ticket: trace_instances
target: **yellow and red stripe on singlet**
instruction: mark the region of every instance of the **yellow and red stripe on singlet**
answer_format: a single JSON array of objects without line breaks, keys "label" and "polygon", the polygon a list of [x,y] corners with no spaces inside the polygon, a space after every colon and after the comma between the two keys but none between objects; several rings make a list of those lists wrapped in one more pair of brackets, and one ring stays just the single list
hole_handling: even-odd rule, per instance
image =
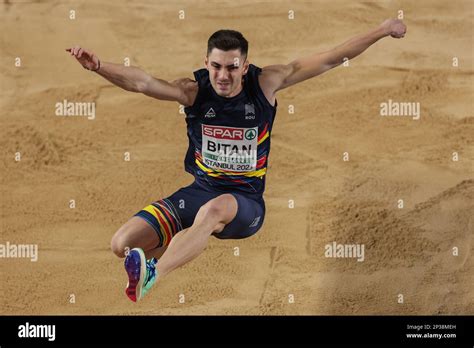
[{"label": "yellow and red stripe on singlet", "polygon": [[269,133],[268,129],[269,125],[267,122],[264,129],[259,135],[258,138],[257,146],[259,145],[269,137]]}]

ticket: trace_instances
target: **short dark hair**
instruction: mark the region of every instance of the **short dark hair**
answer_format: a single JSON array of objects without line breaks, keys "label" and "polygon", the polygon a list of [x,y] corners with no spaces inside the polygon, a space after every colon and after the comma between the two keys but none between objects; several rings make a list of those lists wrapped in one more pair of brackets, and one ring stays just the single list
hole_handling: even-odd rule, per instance
[{"label": "short dark hair", "polygon": [[248,52],[248,42],[240,32],[233,30],[226,30],[220,30],[211,35],[208,41],[207,55],[209,55],[214,48],[226,51],[237,49],[239,49],[243,56],[247,56]]}]

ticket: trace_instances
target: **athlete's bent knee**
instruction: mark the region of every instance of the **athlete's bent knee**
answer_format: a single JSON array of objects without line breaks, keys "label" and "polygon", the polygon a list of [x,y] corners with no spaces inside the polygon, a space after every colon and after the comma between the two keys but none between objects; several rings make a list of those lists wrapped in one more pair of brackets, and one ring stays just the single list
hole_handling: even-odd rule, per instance
[{"label": "athlete's bent knee", "polygon": [[121,233],[120,235],[119,231],[112,237],[111,242],[111,249],[114,254],[121,258],[125,257],[125,250],[127,246],[126,243],[126,239]]},{"label": "athlete's bent knee", "polygon": [[200,208],[201,214],[207,218],[211,218],[216,220],[216,222],[221,223],[228,223],[230,215],[234,215],[231,209],[232,200],[236,199],[230,194],[223,194],[211,200],[204,205]]}]

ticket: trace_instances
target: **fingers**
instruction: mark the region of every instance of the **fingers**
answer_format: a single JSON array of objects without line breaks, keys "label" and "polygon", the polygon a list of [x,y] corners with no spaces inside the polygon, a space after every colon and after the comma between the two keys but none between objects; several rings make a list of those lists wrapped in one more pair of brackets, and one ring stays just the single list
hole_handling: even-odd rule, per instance
[{"label": "fingers", "polygon": [[403,38],[406,34],[406,30],[407,32],[406,27],[405,25],[402,29],[402,31],[399,37],[399,38]]},{"label": "fingers", "polygon": [[92,58],[94,54],[94,53],[86,49],[82,49],[81,47],[82,52],[81,55],[84,56],[89,56],[87,57]]},{"label": "fingers", "polygon": [[81,58],[80,57],[84,51],[81,47],[76,45],[77,46],[75,46],[71,48],[66,49],[67,52],[70,52],[71,55],[76,57],[79,58]]},{"label": "fingers", "polygon": [[72,47],[65,50],[68,52],[72,55],[74,55],[74,47]]}]

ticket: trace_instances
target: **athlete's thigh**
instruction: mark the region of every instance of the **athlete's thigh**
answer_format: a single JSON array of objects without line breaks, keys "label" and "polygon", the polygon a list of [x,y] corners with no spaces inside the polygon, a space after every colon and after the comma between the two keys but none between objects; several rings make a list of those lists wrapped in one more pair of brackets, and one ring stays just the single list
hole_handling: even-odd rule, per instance
[{"label": "athlete's thigh", "polygon": [[241,194],[230,192],[236,199],[238,204],[237,214],[234,219],[228,224],[224,228],[220,233],[212,234],[219,239],[240,239],[249,237],[256,233],[260,229],[263,224],[265,213],[265,204],[263,198],[259,199],[253,199]]}]

